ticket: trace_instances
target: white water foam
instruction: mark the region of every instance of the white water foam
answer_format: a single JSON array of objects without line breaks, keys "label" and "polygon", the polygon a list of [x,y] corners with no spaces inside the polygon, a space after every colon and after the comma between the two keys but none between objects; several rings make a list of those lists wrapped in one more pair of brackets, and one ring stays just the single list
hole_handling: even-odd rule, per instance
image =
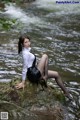
[{"label": "white water foam", "polygon": [[[58,10],[61,15],[61,13],[64,14],[64,12],[69,13],[73,13],[71,12],[76,13],[80,13],[80,1],[77,5],[76,3],[74,4],[69,4],[65,3],[67,4],[60,4],[55,2],[58,1],[66,1],[64,0],[36,0],[35,5],[36,3],[37,7],[46,9],[51,10]],[[66,0],[69,1],[74,1],[72,0]],[[75,2],[77,1],[75,0],[74,0]],[[80,0],[76,0],[78,1]]]},{"label": "white water foam", "polygon": [[6,5],[5,10],[5,14],[9,15],[9,17],[16,19],[17,19],[23,23],[26,23],[28,25],[32,23],[32,24],[41,22],[40,18],[39,18],[35,16],[31,16],[27,15],[27,13],[17,6],[10,4],[11,5]]}]

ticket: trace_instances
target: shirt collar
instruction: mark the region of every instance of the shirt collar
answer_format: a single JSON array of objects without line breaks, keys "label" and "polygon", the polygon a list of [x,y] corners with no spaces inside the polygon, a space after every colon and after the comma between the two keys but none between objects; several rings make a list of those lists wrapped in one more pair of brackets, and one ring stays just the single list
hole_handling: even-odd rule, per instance
[{"label": "shirt collar", "polygon": [[31,51],[31,47],[27,48],[23,47],[25,48],[22,49],[30,52]]}]

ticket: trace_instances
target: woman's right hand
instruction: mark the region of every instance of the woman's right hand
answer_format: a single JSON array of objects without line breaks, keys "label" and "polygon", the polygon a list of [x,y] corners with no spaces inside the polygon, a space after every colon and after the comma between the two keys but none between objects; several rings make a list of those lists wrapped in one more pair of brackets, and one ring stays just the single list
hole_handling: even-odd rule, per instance
[{"label": "woman's right hand", "polygon": [[17,90],[18,89],[24,88],[23,89],[24,91],[25,83],[23,80],[22,82],[18,84],[15,86]]}]

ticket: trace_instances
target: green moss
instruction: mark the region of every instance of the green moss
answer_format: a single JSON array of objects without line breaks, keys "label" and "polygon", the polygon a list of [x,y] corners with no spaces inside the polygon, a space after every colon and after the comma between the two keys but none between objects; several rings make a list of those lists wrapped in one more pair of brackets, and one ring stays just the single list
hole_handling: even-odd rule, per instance
[{"label": "green moss", "polygon": [[16,23],[16,19],[10,20],[12,19],[4,18],[0,18],[0,24],[1,28],[5,28],[3,29],[8,30],[12,28]]}]

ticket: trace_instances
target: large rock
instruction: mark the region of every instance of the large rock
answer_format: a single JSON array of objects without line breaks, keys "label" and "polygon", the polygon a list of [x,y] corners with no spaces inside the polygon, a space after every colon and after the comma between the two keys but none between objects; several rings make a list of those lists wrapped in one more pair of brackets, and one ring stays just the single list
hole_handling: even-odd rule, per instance
[{"label": "large rock", "polygon": [[[49,120],[69,120],[67,119],[66,118],[66,114],[68,113],[64,111],[66,110],[60,102],[62,102],[62,99],[64,99],[63,95],[58,91],[54,89],[55,90],[48,89],[42,90],[42,89],[39,85],[38,87],[36,86],[32,86],[31,84],[27,84],[24,90],[20,89],[21,90],[16,90],[14,86],[16,86],[14,85],[20,81],[16,80],[15,81],[8,83],[0,83],[0,112],[8,112],[9,114],[9,119],[12,120],[44,120],[42,119]],[[60,96],[61,98],[61,99],[59,98]]]},{"label": "large rock", "polygon": [[4,8],[6,6],[2,3],[0,3],[0,9]]}]

